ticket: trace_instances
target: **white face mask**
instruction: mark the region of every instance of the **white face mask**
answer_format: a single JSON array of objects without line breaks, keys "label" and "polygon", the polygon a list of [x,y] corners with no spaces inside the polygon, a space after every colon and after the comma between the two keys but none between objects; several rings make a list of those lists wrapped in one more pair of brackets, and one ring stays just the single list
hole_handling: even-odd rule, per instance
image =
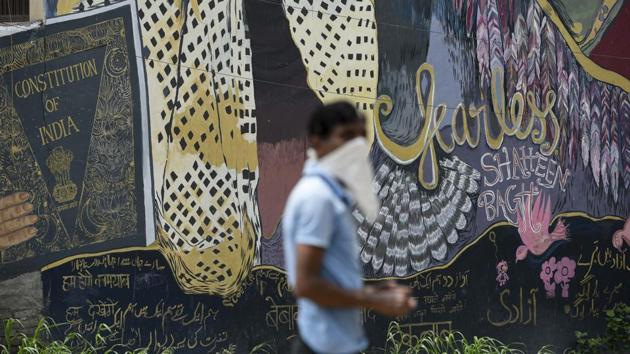
[{"label": "white face mask", "polygon": [[365,216],[369,222],[373,222],[376,218],[379,208],[379,201],[373,190],[373,173],[371,163],[369,159],[369,146],[365,138],[360,137],[349,141],[343,145],[318,160],[315,151],[311,149],[307,152],[309,159],[317,160],[320,167],[327,172],[344,183],[349,190],[358,207]]}]

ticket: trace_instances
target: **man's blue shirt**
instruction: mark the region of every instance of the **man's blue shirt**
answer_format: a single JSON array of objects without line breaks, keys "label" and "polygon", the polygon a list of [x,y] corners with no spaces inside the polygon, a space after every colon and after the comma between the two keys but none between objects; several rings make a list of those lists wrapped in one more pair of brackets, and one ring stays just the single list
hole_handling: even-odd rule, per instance
[{"label": "man's blue shirt", "polygon": [[[359,258],[360,250],[356,233],[356,225],[351,214],[350,197],[333,178],[315,163],[307,166],[301,179],[291,193],[287,203],[282,224],[285,261],[290,285],[295,287],[297,244],[314,246],[325,249],[322,265],[322,277],[344,289],[359,289],[363,287],[362,270]],[[317,353],[343,354],[360,352],[366,348],[368,343],[361,320],[361,312],[359,308],[329,308],[323,307],[306,298],[299,298],[298,303],[298,326],[301,337],[308,346]]]}]

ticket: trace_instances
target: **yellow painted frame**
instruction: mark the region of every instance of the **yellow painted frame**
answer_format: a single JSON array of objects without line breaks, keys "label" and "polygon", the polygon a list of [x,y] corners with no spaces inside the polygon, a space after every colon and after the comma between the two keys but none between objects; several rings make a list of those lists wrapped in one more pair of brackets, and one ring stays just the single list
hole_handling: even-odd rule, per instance
[{"label": "yellow painted frame", "polygon": [[568,31],[553,7],[548,0],[536,0],[539,4],[544,12],[555,25],[571,50],[574,54],[576,59],[586,72],[596,79],[603,82],[620,87],[627,92],[630,92],[630,80],[619,74],[613,71],[608,70],[598,65],[587,56],[583,52],[575,40]]}]

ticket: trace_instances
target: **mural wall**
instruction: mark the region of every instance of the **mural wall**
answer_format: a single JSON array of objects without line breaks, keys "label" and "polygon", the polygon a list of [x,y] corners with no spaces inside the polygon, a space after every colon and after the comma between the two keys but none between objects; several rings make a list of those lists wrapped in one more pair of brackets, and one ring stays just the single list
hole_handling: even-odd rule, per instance
[{"label": "mural wall", "polygon": [[[176,348],[184,352],[248,352],[257,346],[269,352],[287,352],[287,339],[295,335],[296,307],[285,278],[279,225],[286,196],[300,175],[306,149],[305,124],[311,110],[319,104],[343,99],[351,101],[367,118],[375,173],[374,185],[382,203],[377,220],[369,224],[358,210],[354,212],[367,282],[394,278],[413,287],[420,307],[400,321],[399,335],[446,329],[526,343],[531,350],[553,343],[560,351],[574,342],[574,330],[601,331],[604,311],[630,298],[628,252],[630,239],[630,82],[627,77],[593,63],[588,53],[615,30],[616,20],[630,5],[622,1],[590,2],[588,7],[571,0],[450,0],[446,1],[378,0],[208,0],[105,2],[47,0],[47,14],[63,24],[119,11],[137,15],[140,42],[150,126],[156,242],[149,247],[122,249],[112,245],[109,251],[57,259],[45,267],[42,274],[48,314],[69,326],[65,330],[94,334],[101,322],[117,328],[113,339],[122,348]],[[390,320],[366,310],[363,318],[372,343],[369,353],[387,352],[386,332]]]}]

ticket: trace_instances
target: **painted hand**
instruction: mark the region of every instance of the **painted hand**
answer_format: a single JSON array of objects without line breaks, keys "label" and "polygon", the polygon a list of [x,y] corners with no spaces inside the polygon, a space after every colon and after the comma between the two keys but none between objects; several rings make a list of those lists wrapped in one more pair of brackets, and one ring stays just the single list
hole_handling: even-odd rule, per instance
[{"label": "painted hand", "polygon": [[0,251],[25,241],[35,236],[38,230],[33,226],[37,221],[38,217],[31,214],[33,210],[33,205],[28,202],[30,194],[22,192],[16,193],[0,198]]}]

